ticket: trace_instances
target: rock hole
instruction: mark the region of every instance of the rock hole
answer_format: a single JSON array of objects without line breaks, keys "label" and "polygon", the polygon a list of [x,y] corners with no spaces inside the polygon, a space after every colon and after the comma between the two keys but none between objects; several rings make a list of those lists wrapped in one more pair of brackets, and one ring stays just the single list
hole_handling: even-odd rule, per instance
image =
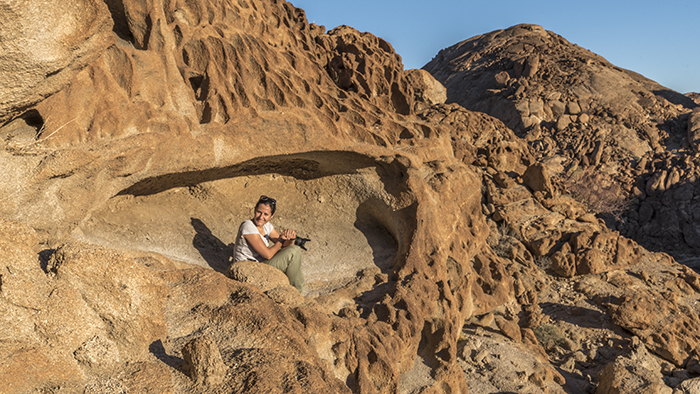
[{"label": "rock hole", "polygon": [[30,143],[36,140],[40,135],[44,127],[44,119],[36,109],[30,109],[19,116],[5,123],[4,125],[0,126],[0,136],[5,142],[18,144],[20,145]]},{"label": "rock hole", "polygon": [[402,139],[409,139],[414,138],[414,135],[406,128],[405,127],[401,133],[400,132],[399,138]]},{"label": "rock hole", "polygon": [[[195,94],[195,96],[198,101],[202,101],[206,96],[206,94],[203,94],[203,90],[207,90],[204,84],[205,81],[205,77],[201,75],[194,75],[189,78],[190,85]],[[202,90],[203,84],[205,88]]]},{"label": "rock hole", "polygon": [[132,44],[134,43],[134,38],[129,28],[124,5],[122,0],[104,0],[112,16],[113,22],[113,32],[121,39]]}]

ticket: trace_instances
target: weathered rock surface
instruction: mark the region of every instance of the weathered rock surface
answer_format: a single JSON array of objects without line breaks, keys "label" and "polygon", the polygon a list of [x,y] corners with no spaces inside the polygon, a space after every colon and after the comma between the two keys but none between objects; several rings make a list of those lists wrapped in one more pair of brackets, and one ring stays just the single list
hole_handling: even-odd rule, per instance
[{"label": "weathered rock surface", "polygon": [[688,121],[688,140],[692,148],[698,151],[700,148],[700,110],[694,110],[690,115]]},{"label": "weathered rock surface", "polygon": [[[651,381],[656,387],[689,390],[700,372],[697,322],[700,276],[662,253],[652,253],[625,237],[623,229],[611,229],[582,202],[567,194],[559,175],[577,161],[583,168],[605,165],[610,179],[633,179],[628,171],[617,175],[635,153],[642,153],[634,173],[650,181],[633,183],[646,199],[639,199],[639,220],[649,221],[676,199],[692,210],[693,187],[681,187],[691,172],[662,169],[658,156],[694,165],[690,156],[663,155],[676,139],[676,121],[656,140],[635,127],[649,125],[646,118],[625,124],[642,113],[639,108],[597,107],[598,93],[581,98],[582,85],[598,89],[616,79],[608,64],[588,52],[597,72],[561,75],[544,54],[533,55],[527,48],[544,48],[527,35],[532,33],[558,50],[569,44],[537,27],[516,27],[504,35],[525,57],[483,80],[493,84],[485,95],[512,116],[501,120],[445,101],[445,88],[423,70],[404,71],[400,58],[386,41],[344,25],[325,33],[325,28],[308,23],[303,11],[285,2],[76,2],[64,10],[98,13],[74,27],[77,47],[42,35],[42,45],[58,45],[69,84],[51,82],[50,93],[0,91],[14,98],[0,127],[0,379],[6,392],[229,392],[266,393],[593,392],[618,387],[619,380]],[[274,223],[313,239],[304,257],[307,292],[301,296],[282,276],[255,263],[231,263],[231,243],[260,193],[279,200]],[[642,77],[624,73],[647,90],[617,92],[663,119],[688,115],[687,107],[670,105],[672,92],[647,94],[658,87]],[[540,101],[529,95],[545,71],[558,83],[559,94]],[[519,100],[513,108],[505,92],[527,100],[528,119],[550,116],[538,126],[524,123]],[[578,137],[580,125],[595,124],[601,129],[596,138]],[[619,369],[641,354],[651,369]],[[7,59],[19,59],[24,52],[10,48]],[[590,108],[609,108],[612,121]],[[26,62],[27,69],[43,69],[40,60]],[[575,150],[558,142],[579,138]],[[604,78],[589,86],[585,74]],[[17,40],[39,30],[16,31]],[[17,2],[10,4],[25,12],[32,9]]]},{"label": "weathered rock surface", "polygon": [[227,368],[223,361],[220,353],[216,344],[209,336],[202,336],[189,342],[182,350],[183,355],[185,362],[182,369],[193,379],[196,385],[214,387],[223,383],[226,375]]},{"label": "weathered rock surface", "polygon": [[111,29],[112,21],[106,5],[102,1],[88,0],[78,2],[66,0],[39,2],[28,0],[8,0],[0,8],[0,35],[2,39],[0,46],[3,56],[0,60],[0,79],[3,87],[0,91],[0,122],[4,122],[69,85],[79,71],[103,54],[105,49],[115,41]]},{"label": "weathered rock surface", "polygon": [[611,227],[649,249],[668,253],[687,264],[697,266],[696,257],[700,243],[700,225],[694,213],[700,212],[699,164],[696,96],[678,94],[634,72],[616,67],[601,57],[567,41],[563,38],[536,25],[520,25],[471,38],[441,51],[425,68],[448,88],[448,102],[457,103],[470,110],[481,111],[500,119],[528,141],[536,160],[543,160],[555,156],[563,158],[561,171],[550,174],[565,184],[578,184],[591,190],[597,184],[612,184],[616,186],[591,195],[613,203],[591,208],[602,215]]},{"label": "weathered rock surface", "polygon": [[620,356],[612,363],[608,364],[600,376],[600,383],[596,391],[597,394],[647,393],[670,394],[674,391],[664,383],[660,365],[656,360],[647,353],[642,345],[630,357]]}]

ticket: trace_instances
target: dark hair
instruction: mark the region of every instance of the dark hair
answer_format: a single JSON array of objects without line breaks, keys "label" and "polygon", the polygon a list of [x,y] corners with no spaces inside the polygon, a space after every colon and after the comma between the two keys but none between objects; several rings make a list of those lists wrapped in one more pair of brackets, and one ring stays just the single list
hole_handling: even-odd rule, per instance
[{"label": "dark hair", "polygon": [[270,197],[263,195],[261,195],[255,207],[257,208],[260,204],[268,205],[271,209],[271,214],[274,215],[276,210],[276,200]]}]

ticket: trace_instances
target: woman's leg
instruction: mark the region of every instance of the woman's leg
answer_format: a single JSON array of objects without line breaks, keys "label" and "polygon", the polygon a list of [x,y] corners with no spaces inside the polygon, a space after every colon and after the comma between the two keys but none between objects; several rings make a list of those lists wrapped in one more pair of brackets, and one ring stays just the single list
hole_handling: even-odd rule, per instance
[{"label": "woman's leg", "polygon": [[291,245],[281,249],[274,257],[264,262],[284,272],[288,278],[291,285],[298,289],[300,293],[303,293],[305,286],[305,282],[301,268],[301,250],[299,246]]}]

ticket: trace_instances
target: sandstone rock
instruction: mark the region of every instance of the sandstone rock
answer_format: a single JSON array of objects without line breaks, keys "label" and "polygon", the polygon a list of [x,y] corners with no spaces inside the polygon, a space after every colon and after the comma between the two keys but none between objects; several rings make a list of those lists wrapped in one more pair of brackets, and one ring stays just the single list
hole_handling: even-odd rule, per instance
[{"label": "sandstone rock", "polygon": [[406,71],[406,77],[414,92],[414,98],[416,102],[423,102],[431,106],[437,104],[444,104],[447,98],[446,88],[431,75],[431,74],[424,70],[416,69]]},{"label": "sandstone rock", "polygon": [[232,263],[226,274],[230,278],[238,281],[255,285],[265,292],[281,286],[289,286],[289,280],[282,271],[269,265],[252,261],[242,261]]},{"label": "sandstone rock", "polygon": [[[408,96],[406,92],[408,82],[402,68],[399,56],[393,50],[390,44],[382,39],[368,33],[361,33],[348,26],[341,26],[329,32],[322,43],[326,48],[330,49],[330,55],[326,66],[331,77],[340,89],[354,92],[383,107],[388,106],[398,113],[407,114],[411,112],[413,97]],[[376,47],[376,51],[368,50]]]},{"label": "sandstone rock", "polygon": [[[675,217],[664,213],[683,182],[695,176],[693,160],[664,155],[665,144],[677,143],[677,129],[686,110],[666,103],[657,84],[619,69],[538,26],[524,25],[480,37],[500,44],[474,40],[473,77],[463,79],[459,69],[442,69],[452,104],[442,104],[442,89],[422,71],[406,71],[388,42],[346,26],[329,31],[307,22],[303,11],[286,2],[240,1],[233,4],[205,0],[197,2],[106,2],[114,25],[108,48],[88,41],[90,54],[73,62],[71,83],[27,111],[12,109],[15,121],[0,127],[0,214],[23,221],[0,223],[0,332],[2,381],[17,392],[64,390],[72,392],[198,392],[208,381],[223,392],[387,393],[402,392],[468,392],[458,341],[465,341],[464,322],[476,315],[518,317],[521,302],[531,328],[553,320],[570,338],[555,338],[547,354],[530,328],[520,330],[515,320],[495,319],[497,327],[513,341],[472,338],[485,346],[476,353],[481,369],[469,375],[469,382],[487,381],[502,392],[564,392],[565,381],[547,357],[568,357],[571,375],[595,377],[602,362],[613,360],[625,338],[609,322],[636,333],[651,349],[677,362],[697,348],[692,309],[683,306],[699,287],[695,276],[678,270],[672,258],[641,261],[643,250],[596,220],[582,220],[582,204],[543,192],[557,186],[557,176],[577,165],[591,165],[608,179],[635,186],[652,171],[668,171],[656,194],[647,197],[656,217],[693,218],[692,197]],[[237,270],[244,282],[225,277],[237,225],[260,193],[271,193],[280,203],[275,225],[302,229],[315,241],[303,260],[311,294],[301,297],[275,269]],[[634,314],[654,303],[653,315],[673,311],[667,337],[653,335],[666,330]],[[502,120],[462,108],[453,94],[464,96]],[[635,154],[645,155],[649,162],[634,175],[626,169]],[[627,297],[640,291],[636,286],[649,286],[647,304]],[[175,369],[185,358],[194,381]],[[554,122],[565,115],[570,122],[557,133]],[[191,339],[211,337],[204,352]],[[574,280],[551,280],[550,268]],[[669,219],[668,228],[683,230],[679,220]],[[452,51],[442,51],[434,63],[446,61]],[[584,337],[609,339],[579,345]],[[463,90],[456,81],[472,81],[475,85]],[[31,364],[40,368],[18,378]],[[576,274],[618,271],[607,276]],[[555,171],[543,164],[556,157]],[[534,193],[524,183],[543,189]]]},{"label": "sandstone rock", "polygon": [[700,391],[700,378],[695,378],[693,379],[686,380],[673,389],[673,394],[691,394]]},{"label": "sandstone rock", "polygon": [[500,316],[496,318],[496,324],[503,334],[515,342],[520,343],[522,339],[520,328],[517,323],[511,320],[507,320]]},{"label": "sandstone rock", "polygon": [[3,300],[23,308],[38,311],[42,308],[42,304],[51,290],[49,282],[44,272],[41,268],[38,256],[38,238],[34,231],[21,223],[2,220],[0,224],[0,232],[7,235],[0,240],[0,280],[2,285],[0,290]]},{"label": "sandstone rock", "polygon": [[178,379],[182,374],[173,374],[172,367],[159,360],[158,362],[149,361],[132,363],[122,369],[116,378],[106,381],[112,386],[95,390],[95,394],[100,393],[111,393],[109,389],[114,387],[123,388],[124,393],[142,392],[147,393],[157,388],[159,392],[168,394],[178,392],[175,387],[187,387],[184,382],[176,386]]},{"label": "sandstone rock", "polygon": [[[458,103],[468,109],[487,113],[497,118],[532,142],[535,156],[540,159],[565,151],[563,166],[568,169],[595,166],[600,181],[620,185],[620,196],[626,198],[629,194],[649,196],[660,204],[670,205],[670,196],[663,201],[665,191],[691,177],[686,173],[697,166],[699,158],[690,151],[675,155],[670,153],[690,140],[695,118],[692,112],[697,103],[635,73],[615,67],[604,59],[584,49],[569,43],[564,39],[535,25],[518,25],[468,39],[444,50],[424,67],[448,88],[448,102]],[[673,229],[664,230],[661,236],[652,236],[648,229],[666,227],[660,222],[680,215],[669,209],[666,215],[653,218],[654,225],[640,231],[636,224],[623,225],[624,233],[646,247],[673,252],[678,257],[695,253],[687,243],[676,241],[683,236]],[[494,89],[494,74],[510,73],[519,79],[508,88]],[[628,174],[620,160],[644,162],[636,171],[636,177]],[[537,73],[525,72],[531,59],[537,59]],[[636,184],[647,179],[646,189]],[[539,113],[539,102],[545,103]],[[677,119],[667,123],[661,119]]]},{"label": "sandstone rock", "polygon": [[559,131],[563,131],[572,123],[570,115],[562,115],[557,119],[556,124],[556,129]]},{"label": "sandstone rock", "polygon": [[578,103],[574,101],[573,101],[566,103],[566,108],[569,114],[576,115],[580,114],[581,113],[581,109]]},{"label": "sandstone rock", "polygon": [[[163,282],[148,268],[135,262],[133,258],[115,251],[88,244],[74,243],[61,246],[52,257],[47,268],[55,275],[55,280],[76,290],[85,301],[87,308],[83,307],[84,311],[98,314],[102,320],[109,322],[107,326],[110,338],[120,344],[119,352],[136,354],[146,351],[151,343],[164,336],[166,324],[162,311],[165,288]],[[86,340],[93,336],[88,331]]]},{"label": "sandstone rock", "polygon": [[188,342],[182,350],[182,352],[185,362],[182,369],[194,380],[196,384],[211,387],[219,385],[223,383],[228,367],[224,364],[217,346],[215,342],[209,337],[205,335]]},{"label": "sandstone rock", "polygon": [[522,76],[526,78],[530,78],[536,75],[539,70],[540,66],[540,60],[539,56],[533,55],[529,56],[523,66]]},{"label": "sandstone rock", "polygon": [[557,118],[565,114],[566,112],[566,105],[562,102],[558,100],[556,100],[549,103],[553,116]]},{"label": "sandstone rock", "polygon": [[108,338],[104,338],[98,334],[83,343],[74,353],[75,358],[83,367],[99,373],[106,374],[117,368],[122,360],[116,343]]},{"label": "sandstone rock", "polygon": [[625,360],[620,360],[608,365],[599,377],[600,381],[595,394],[621,394],[625,393],[630,394],[635,393],[664,394],[670,394],[674,391],[661,380],[660,372],[655,373],[636,364]]},{"label": "sandstone rock", "polygon": [[700,147],[700,110],[694,110],[689,117],[688,122],[687,138],[690,145],[696,149],[696,152]]},{"label": "sandstone rock", "polygon": [[622,297],[619,306],[612,307],[612,313],[613,321],[641,338],[648,349],[678,366],[683,365],[689,358],[693,349],[697,346],[700,337],[696,332],[686,330],[685,327],[697,318],[696,312],[680,307],[673,302],[666,299],[659,294],[646,292],[642,294],[627,294]]},{"label": "sandstone rock", "polygon": [[285,285],[279,286],[265,292],[273,301],[278,303],[293,306],[297,306],[302,304],[306,301],[304,296],[295,288],[287,284]]},{"label": "sandstone rock", "polygon": [[510,79],[510,77],[509,73],[505,71],[502,71],[497,74],[494,77],[495,80],[497,85],[502,88],[505,87]]},{"label": "sandstone rock", "polygon": [[[23,0],[14,0],[4,4],[0,14],[0,33],[3,37],[2,50],[4,55],[0,63],[0,77],[3,87],[0,91],[0,122],[4,122],[68,85],[79,71],[100,56],[105,49],[115,42],[110,29],[112,22],[107,8],[102,1],[84,0],[78,2],[62,0],[44,4]],[[65,23],[55,23],[58,19]]]},{"label": "sandstone rock", "polygon": [[[96,337],[103,338],[108,325],[102,319],[98,310],[93,309],[83,298],[82,294],[72,286],[59,282],[44,301],[43,312],[34,319],[37,331],[42,333],[46,342],[56,349],[76,354],[76,359],[88,368],[93,368],[97,370],[113,367],[121,361],[118,348],[114,342],[95,342]],[[126,327],[122,326],[121,329],[129,329],[128,323]],[[73,327],[82,327],[78,331]]]},{"label": "sandstone rock", "polygon": [[0,344],[0,377],[3,383],[3,391],[9,394],[17,394],[30,392],[37,388],[59,386],[74,392],[80,392],[85,382],[85,377],[75,360],[69,354],[53,352],[48,346],[33,343],[8,341]]},{"label": "sandstone rock", "polygon": [[539,191],[551,196],[554,194],[554,189],[552,185],[548,169],[543,164],[534,164],[527,169],[527,170],[523,175],[523,182],[534,192]]},{"label": "sandstone rock", "polygon": [[576,257],[571,251],[571,247],[568,243],[564,243],[561,247],[561,249],[554,252],[550,257],[552,264],[552,268],[554,272],[561,276],[566,277],[573,277],[576,273]]}]

